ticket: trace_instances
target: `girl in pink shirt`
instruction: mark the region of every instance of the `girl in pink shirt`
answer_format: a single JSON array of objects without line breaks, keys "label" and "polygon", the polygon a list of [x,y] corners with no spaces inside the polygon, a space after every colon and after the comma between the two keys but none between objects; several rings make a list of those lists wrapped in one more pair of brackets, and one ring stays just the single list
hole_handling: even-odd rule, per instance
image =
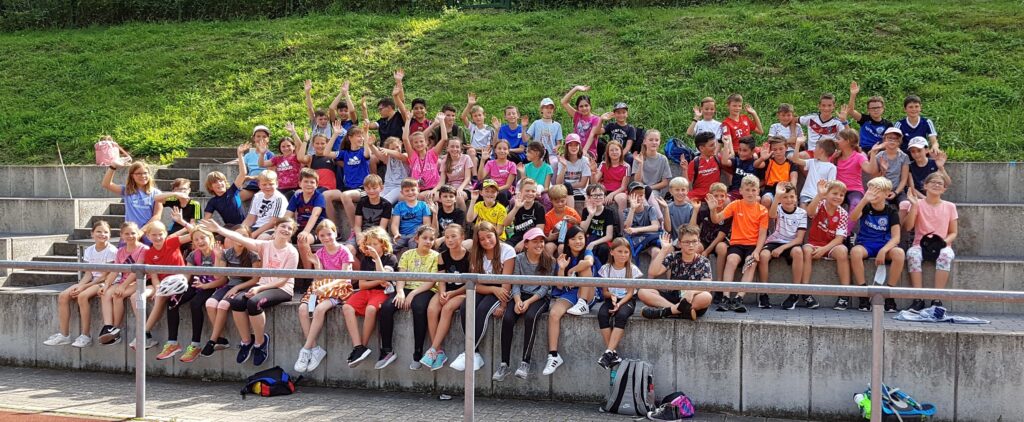
[{"label": "girl in pink shirt", "polygon": [[848,128],[840,131],[837,143],[839,152],[834,162],[837,168],[836,178],[847,186],[847,191],[844,202],[848,207],[848,211],[856,208],[864,195],[863,177],[870,165],[866,155],[860,151],[859,142],[859,135],[857,131]]},{"label": "girl in pink shirt", "polygon": [[[935,282],[935,289],[942,289],[947,286],[952,265],[955,254],[952,246],[958,235],[958,216],[956,205],[942,199],[941,195],[945,193],[949,182],[945,175],[937,172],[931,174],[924,179],[925,199],[919,199],[915,191],[908,195],[909,208],[901,222],[901,227],[913,227],[914,231],[913,245],[907,251],[907,260],[911,285],[915,288],[921,288],[923,284],[922,263],[926,260],[936,261]],[[922,310],[925,306],[923,299],[915,299],[910,307],[915,310]],[[937,255],[928,256],[928,246],[934,246],[939,249]],[[932,300],[931,306],[942,306],[942,301]],[[905,211],[901,205],[901,215]],[[939,243],[936,247],[933,243]],[[926,236],[930,237],[923,241]]]},{"label": "girl in pink shirt", "polygon": [[268,168],[277,172],[278,178],[278,190],[282,192],[289,199],[298,187],[299,181],[299,173],[302,167],[295,152],[297,147],[306,148],[302,145],[297,146],[296,143],[302,144],[295,139],[285,137],[281,139],[279,145],[279,149],[282,155],[276,155],[268,160],[265,159],[266,154],[265,150],[261,151],[258,143],[257,146],[257,152],[259,156],[259,166]]},{"label": "girl in pink shirt", "polygon": [[433,148],[429,148],[423,131],[410,133],[410,124],[412,119],[407,120],[403,129],[403,140],[405,148],[408,152],[408,162],[410,169],[410,177],[419,181],[419,192],[418,199],[422,200],[434,197],[440,180],[440,173],[438,167],[438,161],[439,155],[447,145],[447,131],[443,124],[444,114],[439,112],[436,119],[437,124],[441,129],[441,138]]},{"label": "girl in pink shirt", "polygon": [[[481,161],[481,166],[478,172],[480,180],[490,179],[494,180],[498,185],[499,194],[497,200],[502,205],[508,207],[512,196],[517,172],[517,166],[508,157],[510,149],[509,143],[505,140],[500,140],[495,144],[494,153],[496,158],[485,162]],[[490,155],[489,147],[484,150],[483,158]]]},{"label": "girl in pink shirt", "polygon": [[569,102],[577,92],[582,92],[589,91],[590,86],[574,86],[561,100],[561,104],[564,110],[573,117],[573,132],[579,135],[581,139],[587,140],[587,145],[584,145],[583,151],[585,151],[591,156],[591,160],[595,162],[598,158],[597,153],[597,141],[591,137],[591,132],[600,127],[600,116],[592,114],[591,98],[586,95],[582,95],[575,99],[575,109]]},{"label": "girl in pink shirt", "polygon": [[616,204],[620,210],[625,209],[627,200],[626,189],[630,172],[630,165],[624,161],[623,146],[617,141],[612,140],[607,143],[605,150],[605,156],[603,161],[599,166],[596,175],[596,180],[603,185],[607,193],[604,201],[605,205]]}]

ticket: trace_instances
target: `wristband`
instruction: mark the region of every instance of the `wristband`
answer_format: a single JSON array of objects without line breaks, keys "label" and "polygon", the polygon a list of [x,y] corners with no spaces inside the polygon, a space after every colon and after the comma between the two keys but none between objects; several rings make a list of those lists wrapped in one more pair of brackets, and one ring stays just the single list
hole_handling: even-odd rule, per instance
[{"label": "wristband", "polygon": [[108,167],[110,168],[108,169],[115,171],[118,169],[114,166],[112,165]]}]

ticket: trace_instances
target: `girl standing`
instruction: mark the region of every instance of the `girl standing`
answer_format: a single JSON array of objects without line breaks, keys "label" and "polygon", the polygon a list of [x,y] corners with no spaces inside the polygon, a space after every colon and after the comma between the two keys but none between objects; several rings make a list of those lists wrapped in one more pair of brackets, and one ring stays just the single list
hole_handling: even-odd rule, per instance
[{"label": "girl standing", "polygon": [[849,211],[855,209],[864,196],[863,175],[872,166],[864,153],[860,151],[858,132],[848,128],[839,132],[837,145],[840,150],[835,162],[837,168],[836,178],[847,186],[845,201]]},{"label": "girl standing", "polygon": [[585,92],[590,90],[589,86],[578,85],[572,88],[561,100],[561,104],[563,108],[573,119],[573,131],[579,138],[588,140],[588,145],[584,146],[583,151],[589,154],[596,159],[598,156],[597,143],[591,136],[591,132],[600,127],[600,116],[592,114],[591,100],[589,96],[583,95],[576,98],[575,104],[575,108],[570,105],[570,101],[577,92]]},{"label": "girl standing", "polygon": [[[167,197],[157,197],[161,193],[155,186],[155,181],[151,178],[149,170],[144,162],[136,161],[129,166],[127,179],[124,185],[119,185],[112,182],[115,171],[119,168],[117,164],[111,165],[105,174],[102,183],[103,188],[120,196],[125,204],[125,221],[134,223],[140,227],[145,227],[148,223],[159,221],[163,210],[163,201]],[[148,238],[142,241],[148,244]]]},{"label": "girl standing", "polygon": [[[299,172],[302,167],[295,152],[297,148],[305,151],[305,148],[295,135],[295,139],[286,137],[279,140],[279,150],[282,154],[273,156],[269,159],[265,159],[267,151],[257,143],[257,153],[259,157],[259,163],[260,167],[268,168],[275,171],[278,175],[278,189],[285,196],[290,198],[299,185]],[[291,132],[294,132],[294,126],[289,122],[288,126]]]},{"label": "girl standing", "polygon": [[[405,125],[403,132],[403,141],[408,154],[408,159],[411,171],[411,177],[419,182],[419,199],[434,198],[441,177],[438,168],[438,156],[447,144],[447,131],[442,124],[438,123],[441,128],[441,139],[433,148],[429,148],[424,132],[420,131],[410,134],[409,130],[411,119]],[[443,121],[444,115],[440,113],[437,117],[438,122]]]}]

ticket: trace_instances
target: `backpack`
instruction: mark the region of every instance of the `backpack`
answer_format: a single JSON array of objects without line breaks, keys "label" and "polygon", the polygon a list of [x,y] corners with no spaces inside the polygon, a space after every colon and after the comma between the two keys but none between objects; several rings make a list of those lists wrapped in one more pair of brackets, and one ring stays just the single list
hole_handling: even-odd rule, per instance
[{"label": "backpack", "polygon": [[[936,410],[934,404],[924,403],[920,403],[915,400],[908,394],[902,391],[898,388],[891,388],[884,384],[882,386],[882,420],[888,422],[894,422],[925,421],[935,414]],[[863,396],[868,399],[857,405],[862,407],[862,415],[870,420],[870,408],[872,396],[870,388],[864,391]]]},{"label": "backpack", "polygon": [[[649,419],[658,420],[677,420],[687,418],[692,418],[695,414],[695,409],[690,399],[682,392],[674,392],[663,398],[659,403],[658,408],[648,414]],[[659,416],[658,418],[652,418],[655,414]]]},{"label": "backpack", "polygon": [[609,392],[604,403],[600,409],[603,412],[635,416],[644,416],[655,407],[653,375],[653,367],[650,363],[635,359],[625,359],[611,372]]},{"label": "backpack", "polygon": [[247,394],[256,394],[265,397],[269,397],[292,394],[295,390],[295,382],[301,381],[301,376],[297,379],[293,381],[290,376],[280,366],[278,366],[258,372],[248,378],[245,386],[241,389],[240,394],[244,400]]},{"label": "backpack", "polygon": [[[688,170],[690,174],[686,175],[690,183],[692,189],[697,177],[699,173],[700,160],[698,155],[697,157],[692,158],[687,162],[689,163]],[[717,154],[713,156],[716,163],[721,167],[721,160]]]},{"label": "backpack", "polygon": [[664,153],[669,160],[677,164],[680,164],[679,156],[684,155],[687,162],[691,161],[696,154],[693,148],[687,145],[680,139],[672,137],[668,139],[663,149]]}]

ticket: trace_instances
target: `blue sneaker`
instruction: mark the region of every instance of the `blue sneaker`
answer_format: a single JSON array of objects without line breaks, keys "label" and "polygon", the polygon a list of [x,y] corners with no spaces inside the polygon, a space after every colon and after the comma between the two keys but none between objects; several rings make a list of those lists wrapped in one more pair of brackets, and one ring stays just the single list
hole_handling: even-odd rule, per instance
[{"label": "blue sneaker", "polygon": [[442,368],[447,361],[447,357],[446,353],[442,350],[438,350],[436,353],[436,357],[430,366],[431,371],[435,371]]},{"label": "blue sneaker", "polygon": [[262,345],[257,347],[253,347],[253,362],[255,366],[260,366],[265,362],[268,357],[270,338],[269,334],[264,334],[264,341]]},{"label": "blue sneaker", "polygon": [[251,337],[249,344],[241,343],[239,345],[239,350],[235,361],[239,364],[243,364],[250,358],[253,347],[254,337]]},{"label": "blue sneaker", "polygon": [[419,361],[420,364],[427,367],[432,368],[433,364],[436,359],[436,349],[431,348],[423,355]]}]

